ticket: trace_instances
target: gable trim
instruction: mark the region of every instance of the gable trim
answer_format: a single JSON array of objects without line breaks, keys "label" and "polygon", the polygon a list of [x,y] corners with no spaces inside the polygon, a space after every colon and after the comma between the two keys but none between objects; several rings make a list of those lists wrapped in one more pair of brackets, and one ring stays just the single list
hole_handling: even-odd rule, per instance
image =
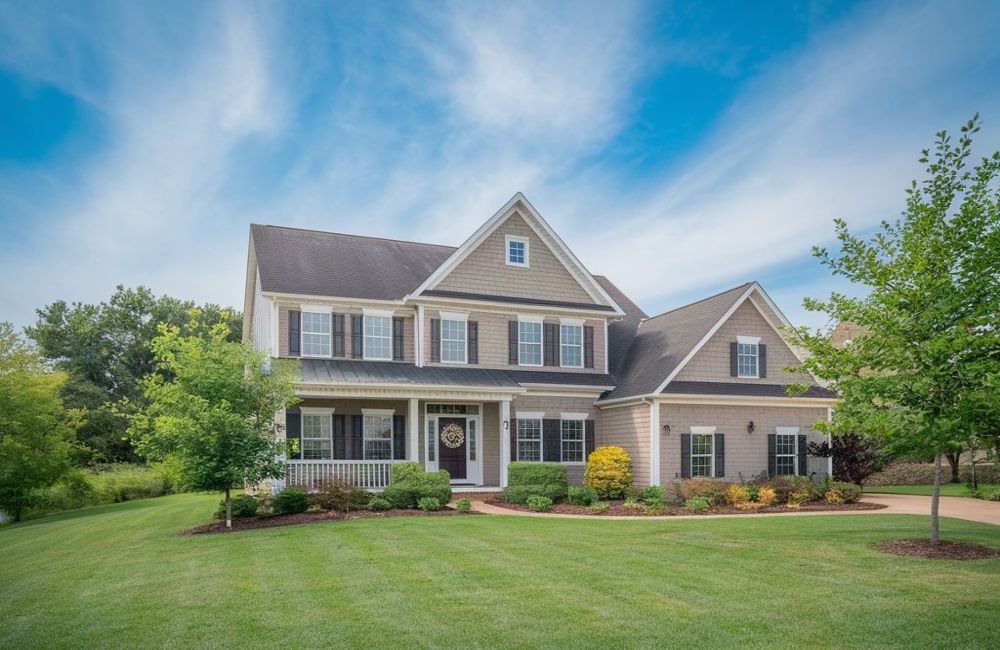
[{"label": "gable trim", "polygon": [[625,313],[585,268],[575,255],[528,201],[521,192],[518,192],[488,220],[483,224],[415,290],[406,299],[421,296],[423,292],[434,288],[463,261],[507,218],[518,203],[522,205],[530,218],[524,220],[545,244],[547,236],[555,245],[554,254],[574,279],[595,302],[611,306],[619,316]]},{"label": "gable trim", "polygon": [[[735,312],[742,305],[756,292],[763,297],[765,301],[786,327],[793,328],[789,320],[780,312],[758,283],[754,281],[748,288],[734,303],[678,365],[658,387],[653,394],[658,396],[666,387],[683,369],[729,319]],[[785,336],[755,304],[754,307],[763,319],[778,336],[783,343],[801,363],[803,359],[798,350],[797,350],[785,340]],[[818,381],[814,375],[813,380]]]}]

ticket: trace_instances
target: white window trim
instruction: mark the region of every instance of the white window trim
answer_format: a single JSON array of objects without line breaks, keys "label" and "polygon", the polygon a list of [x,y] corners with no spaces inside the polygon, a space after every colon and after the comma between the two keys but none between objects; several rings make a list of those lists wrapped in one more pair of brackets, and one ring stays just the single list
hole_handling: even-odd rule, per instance
[{"label": "white window trim", "polygon": [[[505,238],[505,247],[504,252],[506,265],[515,267],[526,268],[530,268],[529,245],[529,241],[527,238],[508,235]],[[524,244],[524,263],[519,263],[511,262],[510,257],[510,242],[518,242]]]},{"label": "white window trim", "polygon": [[362,414],[366,416],[370,415],[373,416],[391,416],[395,415],[394,409],[378,409],[362,408]]},{"label": "white window trim", "polygon": [[[394,409],[370,409],[362,408],[363,419],[370,416],[377,417],[388,417],[392,418],[395,414]],[[394,432],[392,429],[394,422],[390,419],[389,453],[389,458],[384,460],[392,461],[395,454],[394,444],[395,440]],[[367,457],[367,447],[366,443],[370,439],[365,428],[365,424],[363,421],[362,432],[362,454],[365,460],[369,460]],[[383,440],[380,438],[370,438],[374,440]]]},{"label": "white window trim", "polygon": [[517,427],[515,441],[515,457],[511,460],[515,462],[538,463],[544,462],[544,413],[540,412],[525,412],[521,413],[516,413],[513,418],[518,423],[522,420],[530,420],[537,421],[539,426],[539,457],[538,461],[521,460],[517,457],[519,452],[519,444],[521,437],[522,429],[519,423]]},{"label": "white window trim", "polygon": [[745,378],[760,379],[760,352],[759,345],[762,337],[744,336],[740,335],[736,337],[738,345],[755,345],[755,373],[752,375],[746,374],[741,374],[739,359],[740,355],[737,347],[737,378]]},{"label": "white window trim", "polygon": [[[335,412],[335,408],[313,407],[300,407],[300,416],[330,416],[330,426],[328,430],[328,438],[330,442],[330,460],[333,460],[334,451],[333,448],[333,425],[332,416]],[[305,461],[305,439],[306,441],[304,421],[300,431],[300,449],[299,454]],[[323,438],[308,438],[312,440],[318,440]]]},{"label": "white window trim", "polygon": [[[560,413],[560,462],[565,465],[574,466],[581,466],[586,464],[586,459],[587,455],[586,448],[586,422],[588,413]],[[582,422],[581,427],[583,451],[583,460],[579,461],[567,461],[562,459],[563,447],[563,441],[564,443],[562,424],[563,421],[577,421]]]},{"label": "white window trim", "polygon": [[[333,317],[332,310],[329,306],[313,305],[299,305],[300,314],[299,331],[299,353],[301,357],[308,358],[333,358],[333,342],[332,338],[333,328]],[[330,355],[323,355],[305,354],[304,349],[303,335],[305,333],[301,315],[306,313],[328,315],[330,319],[330,330],[327,335],[329,343]]]},{"label": "white window trim", "polygon": [[715,466],[715,444],[714,437],[717,427],[697,427],[693,426],[691,429],[691,435],[708,435],[711,441],[711,451],[708,455],[710,460],[709,474],[705,476],[700,475],[696,477],[694,473],[694,457],[703,457],[707,454],[693,454],[694,439],[691,440],[691,478],[714,478],[716,473]]},{"label": "white window trim", "polygon": [[778,436],[793,436],[794,440],[793,450],[793,454],[777,454],[777,439],[776,442],[776,459],[779,457],[792,457],[792,465],[793,471],[791,475],[799,475],[798,450],[798,436],[800,432],[800,427],[776,427],[775,431]]},{"label": "white window trim", "polygon": [[[583,325],[584,321],[581,319],[562,319],[561,317],[559,327],[560,327],[559,350],[559,359],[560,367],[571,368],[584,368],[584,338]],[[578,365],[566,364],[563,359],[563,341],[561,329],[564,326],[579,328],[580,338],[579,348],[580,352],[580,362]]]},{"label": "white window trim", "polygon": [[[440,359],[441,363],[460,365],[468,365],[468,313],[450,312],[439,312],[440,324]],[[463,323],[463,333],[462,360],[448,360],[444,358],[444,321],[460,322]]]},{"label": "white window trim", "polygon": [[[362,322],[362,347],[364,360],[371,360],[390,361],[394,359],[392,321],[394,314],[393,310],[377,310],[364,308]],[[388,350],[388,356],[380,357],[370,356],[369,353],[370,346],[365,343],[368,336],[365,331],[366,321],[369,316],[376,317],[388,318],[390,323],[388,339],[389,343]]]},{"label": "white window trim", "polygon": [[[518,365],[529,367],[540,367],[544,366],[545,343],[544,322],[544,317],[535,315],[524,315],[518,314]],[[521,342],[520,337],[520,323],[526,323],[539,324],[540,339],[539,346],[540,354],[539,356],[540,362],[536,364],[523,362],[521,358],[520,351]]]}]

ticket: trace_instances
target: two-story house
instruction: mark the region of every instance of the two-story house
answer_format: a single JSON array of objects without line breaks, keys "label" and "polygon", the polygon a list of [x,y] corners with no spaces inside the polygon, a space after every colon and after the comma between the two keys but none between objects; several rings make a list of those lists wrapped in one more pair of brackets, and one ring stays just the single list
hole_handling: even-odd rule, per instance
[{"label": "two-story house", "polygon": [[[389,483],[391,463],[409,460],[449,472],[456,489],[497,489],[506,485],[508,462],[564,462],[572,482],[581,482],[588,453],[597,446],[620,445],[632,455],[636,485],[645,486],[690,476],[749,477],[759,473],[827,473],[827,460],[806,456],[806,441],[822,439],[811,425],[828,417],[835,398],[808,376],[781,372],[800,363],[797,350],[786,341],[787,320],[757,283],[750,283],[650,318],[605,277],[593,275],[519,192],[458,248],[256,224],[250,232],[243,339],[274,357],[299,359],[302,374],[295,388],[303,402],[276,417],[285,437],[299,440],[284,483],[311,487],[329,477],[343,477],[358,486],[377,489]],[[800,397],[787,397],[785,386],[803,381],[814,386]]]}]

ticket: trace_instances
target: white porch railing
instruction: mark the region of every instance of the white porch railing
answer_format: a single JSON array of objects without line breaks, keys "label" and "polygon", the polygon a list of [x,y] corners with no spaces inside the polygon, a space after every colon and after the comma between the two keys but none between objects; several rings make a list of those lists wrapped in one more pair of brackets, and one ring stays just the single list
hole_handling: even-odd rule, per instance
[{"label": "white porch railing", "polygon": [[308,490],[320,488],[324,482],[333,479],[342,480],[355,487],[370,489],[380,489],[389,485],[391,477],[391,468],[394,463],[405,461],[379,460],[287,460],[285,483],[289,486],[295,486]]}]

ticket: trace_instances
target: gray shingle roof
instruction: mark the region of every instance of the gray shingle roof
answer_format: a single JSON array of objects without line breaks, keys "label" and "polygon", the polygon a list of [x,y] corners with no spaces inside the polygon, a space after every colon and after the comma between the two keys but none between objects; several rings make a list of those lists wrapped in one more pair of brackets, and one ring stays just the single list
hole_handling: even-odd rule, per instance
[{"label": "gray shingle roof", "polygon": [[596,275],[595,279],[625,313],[624,317],[616,319],[608,325],[608,346],[609,370],[612,375],[619,376],[624,366],[626,355],[634,337],[640,322],[647,317],[644,311],[639,307],[604,276]]},{"label": "gray shingle roof", "polygon": [[263,290],[286,293],[384,300],[399,300],[415,289],[455,251],[454,247],[255,224],[250,227]]},{"label": "gray shingle roof", "polygon": [[723,292],[664,313],[644,321],[639,326],[623,362],[623,369],[616,375],[617,387],[602,399],[615,399],[653,393],[696,345],[733,305],[752,283],[746,283]]},{"label": "gray shingle roof", "polygon": [[[732,395],[775,397],[787,397],[787,385],[716,382],[679,381],[673,381],[664,388],[662,394]],[[810,386],[806,392],[796,396],[806,398],[831,398],[836,397],[836,393],[828,389],[818,386]]]},{"label": "gray shingle roof", "polygon": [[419,367],[406,363],[334,359],[301,359],[302,381],[311,383],[352,384],[421,385],[517,388],[523,383],[532,383],[574,385],[601,387],[612,385],[611,376],[602,374],[549,372],[545,371],[521,371],[467,367]]}]

